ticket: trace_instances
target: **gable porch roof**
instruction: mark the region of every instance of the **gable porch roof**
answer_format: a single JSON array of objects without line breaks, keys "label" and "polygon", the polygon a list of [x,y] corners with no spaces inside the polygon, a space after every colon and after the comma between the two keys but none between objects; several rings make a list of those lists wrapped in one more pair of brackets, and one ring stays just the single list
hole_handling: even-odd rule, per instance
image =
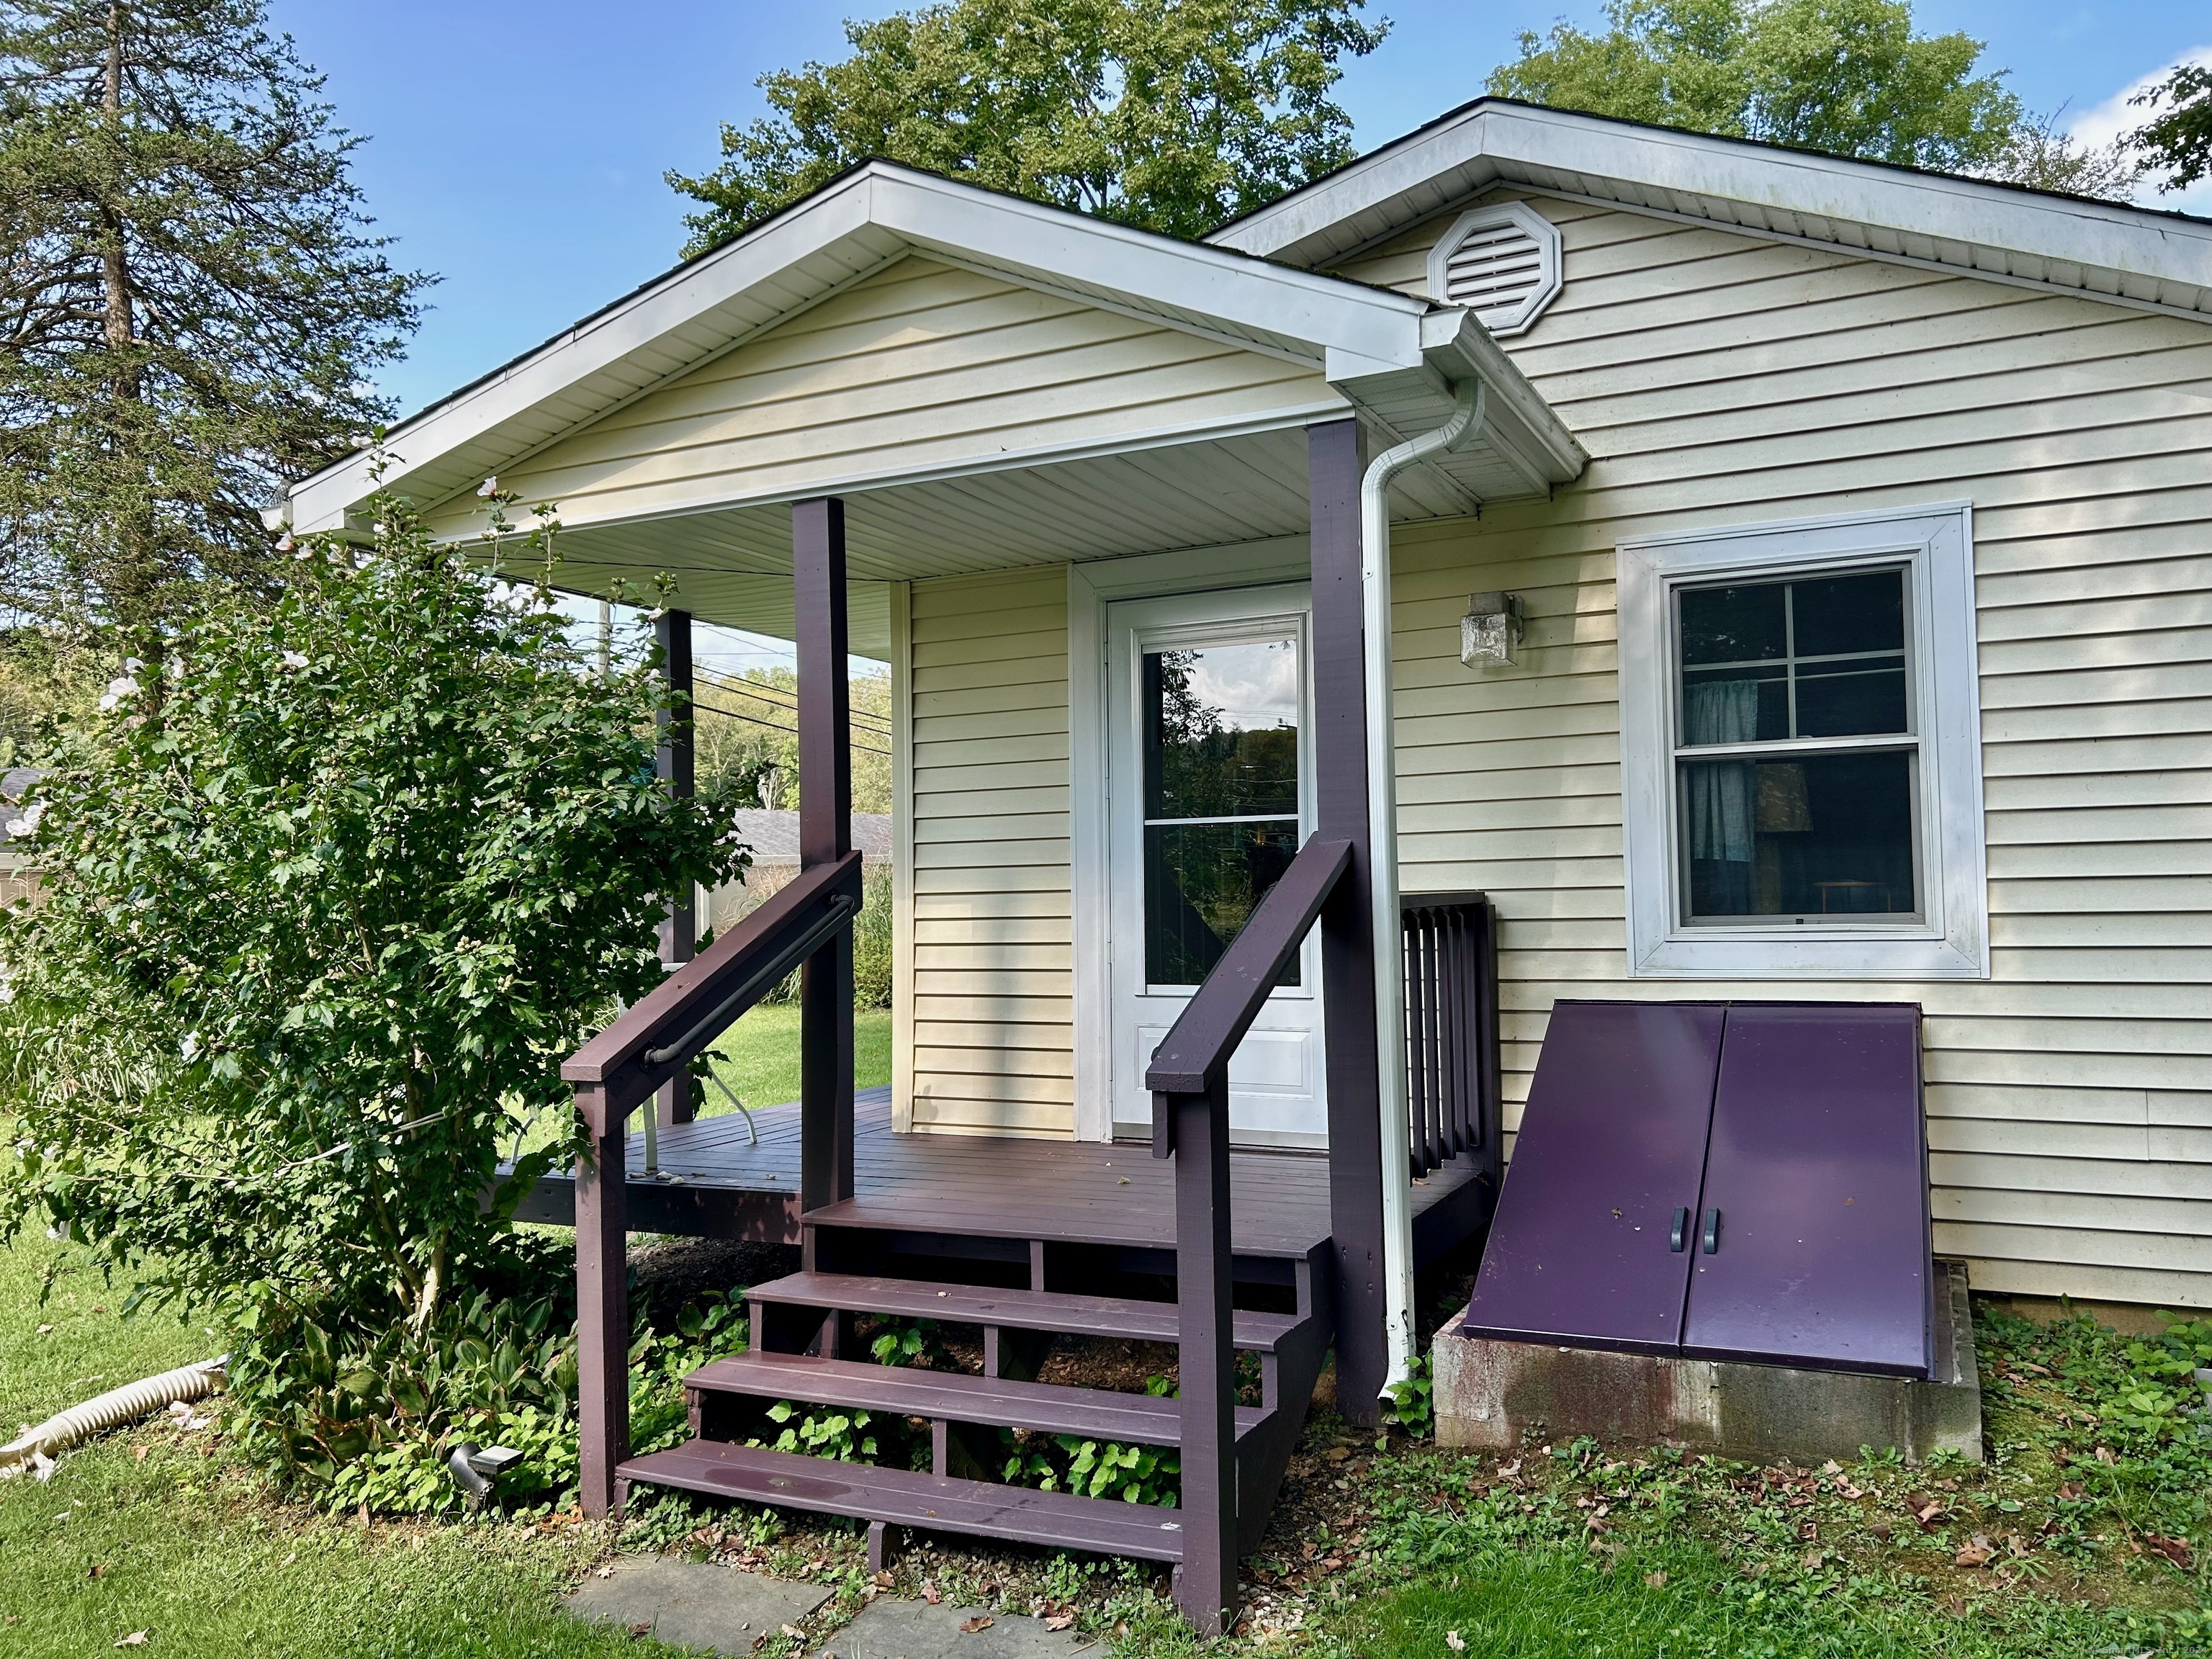
[{"label": "gable porch roof", "polygon": [[[1470,511],[1483,501],[1540,495],[1577,475],[1587,458],[1571,434],[1470,313],[1389,290],[1070,213],[880,161],[869,162],[712,252],[697,258],[404,422],[389,436],[385,489],[412,498],[443,533],[459,538],[481,520],[469,495],[486,475],[526,472],[530,458],[914,256],[1304,368],[1285,379],[1280,404],[1198,416],[1066,441],[992,443],[988,452],[914,460],[908,447],[889,446],[860,468],[755,486],[710,477],[637,509],[593,506],[564,520],[567,580],[589,588],[670,568],[690,572],[684,601],[703,616],[757,611],[788,582],[788,500],[830,492],[848,497],[854,577],[890,579],[1262,538],[1304,528],[1303,425],[1335,412],[1357,415],[1386,443],[1442,423],[1459,383],[1479,377],[1488,392],[1483,430],[1403,491],[1399,510],[1412,517]],[[348,528],[372,491],[369,456],[339,463],[293,486],[274,515],[301,532]],[[1036,525],[1068,525],[1067,543],[1041,556]],[[996,501],[1027,523],[995,538],[989,523]],[[1223,467],[1238,480],[1234,492],[1218,487]],[[1126,516],[1096,507],[1127,500]],[[1079,526],[1070,507],[1092,503]]]}]

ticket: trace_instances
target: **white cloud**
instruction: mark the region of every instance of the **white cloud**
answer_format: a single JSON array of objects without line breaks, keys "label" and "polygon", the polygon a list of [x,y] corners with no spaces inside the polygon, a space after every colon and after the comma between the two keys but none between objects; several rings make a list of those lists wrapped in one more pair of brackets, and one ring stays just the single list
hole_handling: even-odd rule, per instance
[{"label": "white cloud", "polygon": [[[2069,125],[2069,131],[2077,141],[2100,148],[2142,126],[2153,112],[2147,108],[2132,103],[2132,100],[2164,81],[2182,64],[2212,64],[2212,43],[2195,47],[2145,74],[2101,102],[2082,112]],[[2144,206],[2212,216],[2212,180],[2203,180],[2185,191],[2163,192],[2149,183],[2142,189],[2137,200]]]}]

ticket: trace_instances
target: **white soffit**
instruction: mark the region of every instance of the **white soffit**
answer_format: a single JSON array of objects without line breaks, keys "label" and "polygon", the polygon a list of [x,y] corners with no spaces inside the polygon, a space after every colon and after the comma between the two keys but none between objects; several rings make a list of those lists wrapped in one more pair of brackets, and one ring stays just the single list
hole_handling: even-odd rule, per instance
[{"label": "white soffit", "polygon": [[2200,318],[2212,313],[2212,221],[1486,98],[1468,105],[1213,233],[1217,244],[1309,268],[1328,265],[1495,185],[1510,185],[1893,259],[2109,299]]},{"label": "white soffit", "polygon": [[[1466,314],[1395,292],[1199,243],[1183,242],[873,161],[728,244],[672,271],[405,422],[389,436],[385,486],[429,507],[462,494],[556,440],[772,327],[915,250],[1279,356],[1315,364],[1364,408],[1359,387],[1426,376],[1441,420],[1451,394],[1437,375]],[[292,487],[282,508],[285,522],[307,532],[338,528],[374,489],[365,455],[335,465]],[[1494,347],[1487,371],[1513,382],[1507,401],[1547,430],[1534,447],[1540,475],[1510,493],[1537,493],[1579,472],[1583,454],[1555,416]]]}]

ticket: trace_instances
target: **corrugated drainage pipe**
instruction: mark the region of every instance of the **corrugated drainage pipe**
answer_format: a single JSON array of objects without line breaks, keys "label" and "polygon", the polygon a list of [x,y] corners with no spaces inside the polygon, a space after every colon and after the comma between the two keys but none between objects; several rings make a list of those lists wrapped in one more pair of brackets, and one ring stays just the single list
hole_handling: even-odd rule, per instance
[{"label": "corrugated drainage pipe", "polygon": [[1376,456],[1364,472],[1361,488],[1363,609],[1369,787],[1369,819],[1380,1093],[1384,1267],[1388,1362],[1385,1387],[1407,1379],[1414,1352],[1414,1267],[1412,1232],[1410,1157],[1395,811],[1389,490],[1395,474],[1417,460],[1456,447],[1480,426],[1485,403],[1482,383],[1471,380],[1457,386],[1454,411],[1441,425]]},{"label": "corrugated drainage pipe", "polygon": [[227,1359],[220,1358],[169,1371],[106,1392],[58,1414],[0,1449],[0,1469],[13,1469],[42,1456],[49,1457],[97,1433],[161,1411],[173,1403],[194,1401],[207,1397],[224,1385]]}]

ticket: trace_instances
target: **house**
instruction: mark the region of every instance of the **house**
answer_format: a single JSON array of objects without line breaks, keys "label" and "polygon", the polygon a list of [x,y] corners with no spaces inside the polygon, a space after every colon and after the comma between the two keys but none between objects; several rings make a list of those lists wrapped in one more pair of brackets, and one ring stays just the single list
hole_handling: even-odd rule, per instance
[{"label": "house", "polygon": [[[798,873],[801,865],[797,811],[746,807],[734,812],[734,832],[750,851],[751,861],[742,882],[731,882],[700,896],[696,903],[699,924],[719,933],[742,918],[766,897],[778,890]],[[850,814],[852,842],[872,869],[890,860],[893,844],[890,814]]]},{"label": "house", "polygon": [[[2184,216],[1483,99],[1189,245],[872,162],[421,414],[393,434],[389,478],[454,538],[477,533],[483,476],[559,504],[570,580],[586,587],[673,570],[691,613],[798,640],[810,746],[802,878],[570,1063],[600,1159],[574,1188],[586,1313],[588,1503],[653,1479],[862,1516],[1084,1544],[1177,1561],[1182,1602],[1204,1626],[1235,1605],[1234,1556],[1255,1540],[1326,1335],[1348,1415],[1408,1361],[1416,1258],[1476,1231],[1556,1000],[1748,1000],[1917,1004],[1936,1245],[1990,1292],[2212,1307],[2212,224]],[[626,1116],[680,1069],[689,1043],[795,951],[811,959],[808,1101],[782,1146],[805,1190],[746,1221],[688,1188],[696,1227],[792,1226],[811,1271],[758,1300],[757,1355],[699,1383],[693,1449],[623,1463],[620,1243],[625,1216],[672,1223],[668,1195],[621,1181]],[[895,684],[897,1075],[885,1117],[854,1114],[836,1003],[849,839],[838,815],[839,665],[848,647],[890,661]],[[1181,1519],[1103,1516],[958,1476],[962,1425],[1180,1437]],[[891,1395],[835,1358],[851,1314],[930,1306],[885,1261],[994,1262],[1006,1276],[957,1304],[991,1334],[989,1376]],[[1079,1293],[1129,1267],[1173,1272],[1183,1395],[1170,1420],[1028,1382],[1036,1330],[1167,1331],[1157,1306]],[[744,1399],[801,1388],[938,1423],[934,1473],[821,1473],[732,1446]],[[349,526],[371,488],[365,459],[297,484],[283,509],[296,531]],[[1237,1416],[1229,1370],[1237,1347],[1263,1354],[1267,1396]],[[762,1199],[783,1189],[723,1164],[717,1180]]]}]

